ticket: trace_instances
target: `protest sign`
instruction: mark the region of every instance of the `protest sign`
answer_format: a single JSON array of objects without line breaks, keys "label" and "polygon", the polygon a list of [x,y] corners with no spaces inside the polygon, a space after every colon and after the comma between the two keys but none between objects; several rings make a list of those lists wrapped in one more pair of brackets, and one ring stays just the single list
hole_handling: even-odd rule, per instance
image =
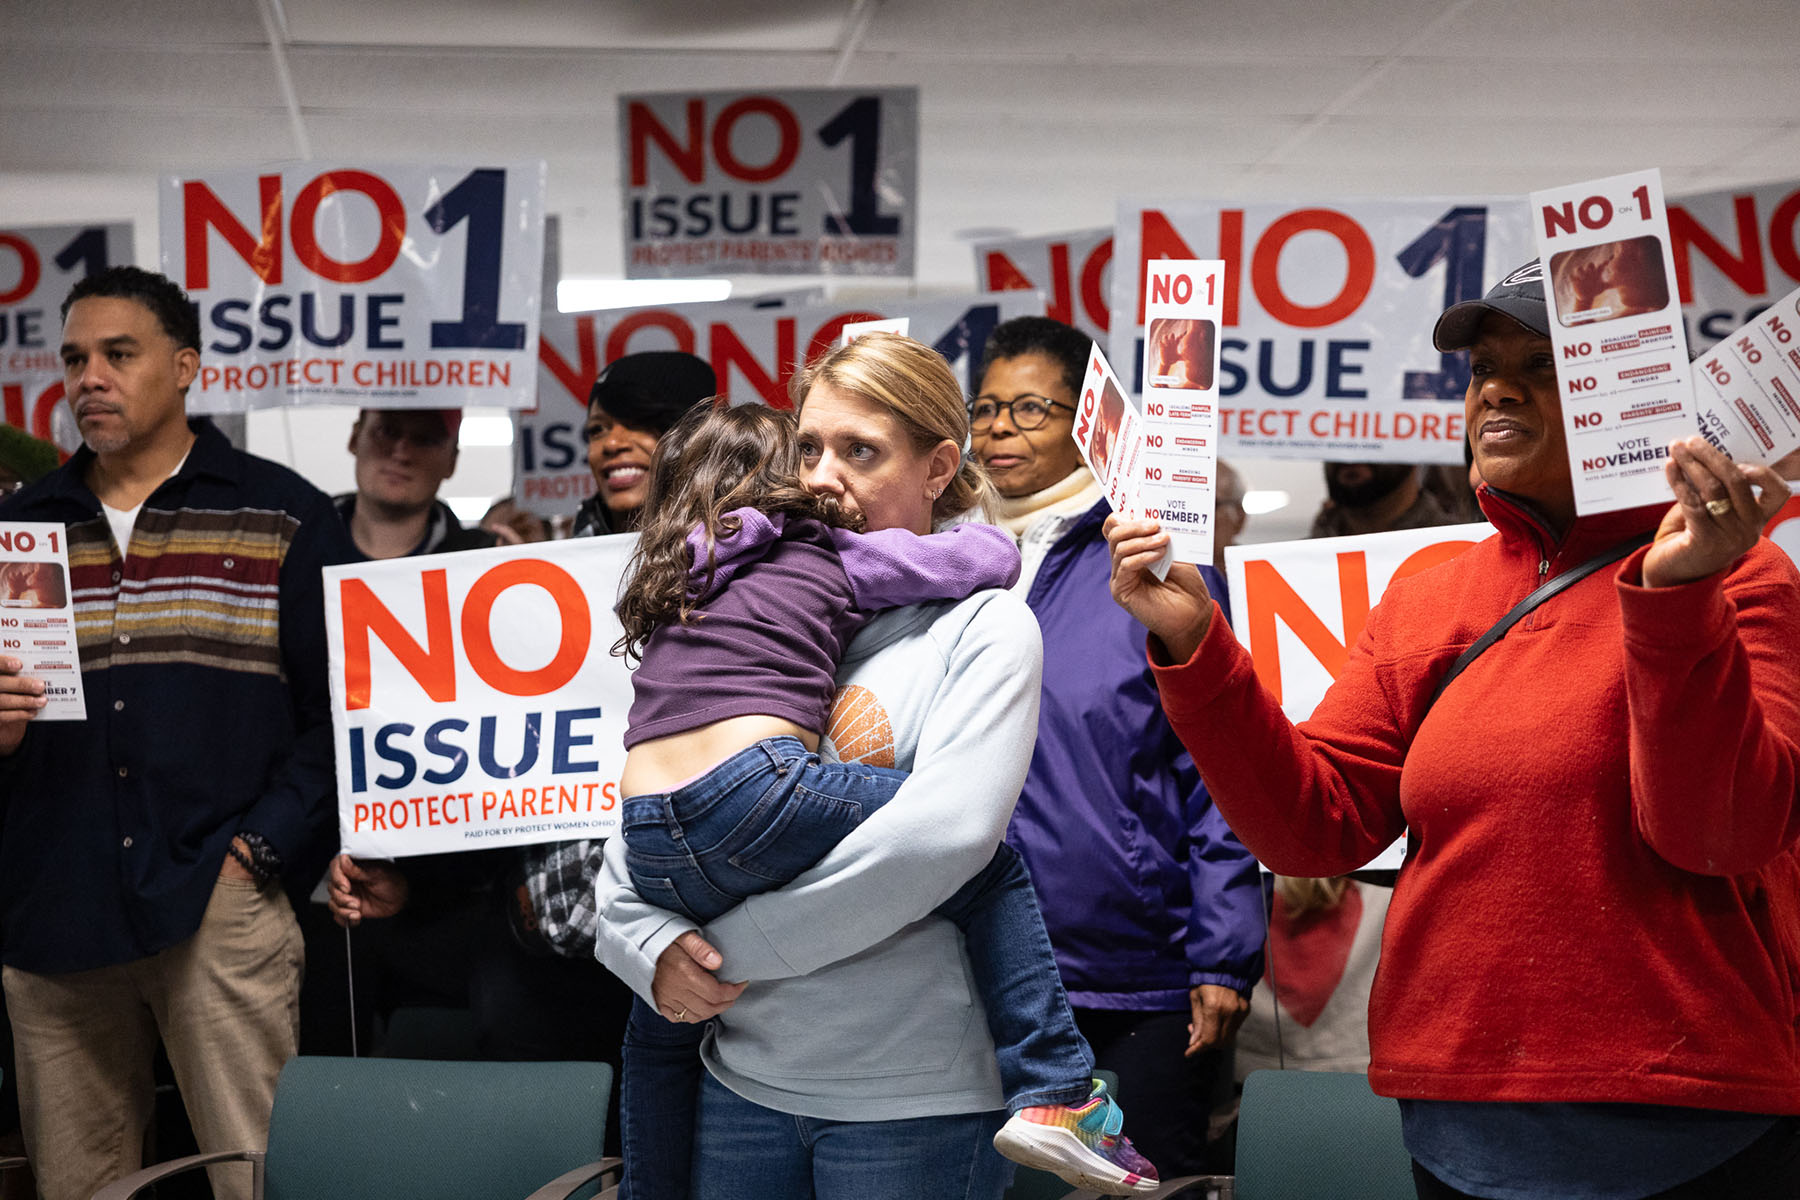
[{"label": "protest sign", "polygon": [[188,399],[192,412],[227,412],[294,404],[340,404],[379,407],[524,407],[531,402],[541,300],[545,166],[536,161],[500,167],[368,166],[300,166],[262,172],[239,170],[163,179],[160,216],[162,268],[197,302],[202,330],[202,366]]},{"label": "protest sign", "polygon": [[[1306,720],[1340,672],[1366,625],[1372,606],[1390,584],[1446,561],[1495,532],[1488,524],[1469,524],[1305,541],[1226,547],[1225,558],[1234,630],[1250,654],[1258,677],[1293,723]],[[1404,856],[1404,837],[1370,863],[1368,869],[1398,869]]]},{"label": "protest sign", "polygon": [[1533,192],[1530,207],[1541,261],[1520,271],[1540,271],[1549,307],[1549,323],[1578,513],[1587,516],[1670,499],[1662,467],[1670,440],[1694,432],[1692,389],[1659,172],[1651,170]]},{"label": "protest sign", "polygon": [[978,286],[983,291],[1037,290],[1046,293],[1046,316],[1077,328],[1099,341],[1105,341],[1109,325],[1113,229],[1100,228],[1044,237],[995,239],[974,243]]},{"label": "protest sign", "polygon": [[918,89],[884,88],[636,94],[620,96],[619,141],[622,156],[624,257],[630,278],[766,274],[910,276],[913,270],[917,225]]},{"label": "protest sign", "polygon": [[1672,197],[1668,217],[1675,276],[1687,324],[1687,339],[1691,347],[1709,347],[1749,321],[1800,282],[1800,182],[1790,181]]},{"label": "protest sign", "polygon": [[1148,264],[1144,358],[1140,373],[1145,382],[1143,409],[1143,465],[1137,500],[1145,516],[1158,520],[1171,535],[1172,560],[1200,564],[1213,562],[1220,306],[1224,263],[1217,260],[1161,260]]},{"label": "protest sign", "polygon": [[1800,566],[1800,481],[1788,480],[1789,486],[1794,492],[1782,508],[1775,513],[1766,524],[1763,533]]},{"label": "protest sign", "polygon": [[1482,296],[1488,284],[1533,254],[1525,205],[1516,197],[1231,205],[1197,200],[1120,200],[1118,213],[1110,343],[1113,360],[1135,364],[1142,360],[1144,264],[1157,259],[1219,258],[1225,262],[1221,299],[1220,430],[1224,453],[1276,458],[1460,463],[1464,441],[1462,401],[1467,381],[1466,355],[1439,353],[1430,342],[1436,318],[1450,304]]},{"label": "protest sign", "polygon": [[635,539],[617,535],[329,567],[325,572],[325,599],[341,845],[350,854],[382,858],[608,835],[616,830],[626,719],[632,697],[629,671],[609,650],[622,631],[611,609]]},{"label": "protest sign", "polygon": [[1796,289],[1743,327],[1727,336],[1693,364],[1696,418],[1701,432],[1712,444],[1738,462],[1772,463],[1800,448],[1800,348],[1795,331],[1800,328],[1800,289]]},{"label": "protest sign", "polygon": [[760,299],[546,317],[541,348],[536,409],[516,416],[515,451],[521,501],[534,514],[550,516],[571,512],[594,491],[580,436],[589,390],[602,367],[627,353],[678,349],[707,359],[716,372],[720,391],[735,402],[762,402],[778,408],[790,407],[787,384],[799,365],[836,346],[847,324],[904,317],[912,336],[942,353],[973,395],[981,351],[996,324],[1017,316],[1043,314],[1043,299],[1038,293],[1019,293],[924,300],[898,299],[847,307],[816,303],[767,308]]},{"label": "protest sign", "polygon": [[0,230],[0,420],[57,445],[64,453],[72,453],[80,445],[80,437],[65,406],[58,404],[64,395],[60,345],[62,304],[75,282],[113,266],[130,265],[134,262],[132,228],[128,223],[36,226]]},{"label": "protest sign", "polygon": [[0,652],[21,661],[21,674],[42,680],[47,704],[32,719],[41,721],[84,720],[86,715],[82,688],[72,589],[70,585],[64,528],[60,523],[0,522]]}]

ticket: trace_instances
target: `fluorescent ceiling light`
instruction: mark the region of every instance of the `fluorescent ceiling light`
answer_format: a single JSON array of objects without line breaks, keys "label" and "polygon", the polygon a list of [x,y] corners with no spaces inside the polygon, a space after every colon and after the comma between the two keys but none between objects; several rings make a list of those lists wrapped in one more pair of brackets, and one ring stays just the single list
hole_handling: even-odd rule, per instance
[{"label": "fluorescent ceiling light", "polygon": [[562,279],[557,286],[558,309],[565,313],[638,306],[694,303],[724,300],[731,295],[732,285],[729,279],[653,279],[631,280],[591,278]]},{"label": "fluorescent ceiling light", "polygon": [[1273,512],[1286,507],[1292,500],[1289,492],[1282,490],[1249,490],[1243,497],[1242,506],[1246,515],[1258,515]]},{"label": "fluorescent ceiling light", "polygon": [[465,447],[475,446],[502,447],[513,445],[513,421],[510,415],[465,415],[459,433],[459,445]]},{"label": "fluorescent ceiling light", "polygon": [[448,505],[460,521],[466,525],[473,526],[485,515],[494,502],[494,498],[485,496],[439,496]]}]

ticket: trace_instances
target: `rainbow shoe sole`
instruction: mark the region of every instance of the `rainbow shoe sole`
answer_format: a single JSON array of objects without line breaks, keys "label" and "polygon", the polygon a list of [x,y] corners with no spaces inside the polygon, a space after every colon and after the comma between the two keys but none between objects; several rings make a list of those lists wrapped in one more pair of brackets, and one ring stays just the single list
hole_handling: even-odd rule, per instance
[{"label": "rainbow shoe sole", "polygon": [[1154,1190],[1160,1181],[1156,1170],[1122,1134],[1122,1112],[1097,1079],[1088,1100],[1082,1104],[1029,1107],[1012,1116],[995,1136],[994,1145],[1001,1154],[1016,1163],[1052,1173],[1075,1186],[1110,1195],[1126,1195]]}]

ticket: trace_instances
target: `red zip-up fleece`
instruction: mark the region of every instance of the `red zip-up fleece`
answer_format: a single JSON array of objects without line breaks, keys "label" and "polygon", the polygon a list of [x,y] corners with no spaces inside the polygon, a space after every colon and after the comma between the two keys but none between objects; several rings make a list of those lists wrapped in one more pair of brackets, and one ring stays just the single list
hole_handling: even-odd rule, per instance
[{"label": "red zip-up fleece", "polygon": [[1312,719],[1289,724],[1219,614],[1188,663],[1156,668],[1164,707],[1233,830],[1275,872],[1329,877],[1359,867],[1407,827],[1414,845],[1395,890],[1370,1003],[1371,1085],[1384,1096],[1438,1100],[1639,1102],[1776,1114],[1800,1113],[1796,994],[1800,984],[1800,874],[1793,847],[1800,830],[1800,575],[1766,538],[1722,575],[1663,590],[1641,587],[1643,550],[1546,601],[1482,656],[1424,714],[1433,687],[1459,653],[1540,583],[1657,524],[1664,506],[1579,519],[1561,544],[1519,503],[1483,488],[1482,506],[1500,532],[1447,563],[1391,585]]}]

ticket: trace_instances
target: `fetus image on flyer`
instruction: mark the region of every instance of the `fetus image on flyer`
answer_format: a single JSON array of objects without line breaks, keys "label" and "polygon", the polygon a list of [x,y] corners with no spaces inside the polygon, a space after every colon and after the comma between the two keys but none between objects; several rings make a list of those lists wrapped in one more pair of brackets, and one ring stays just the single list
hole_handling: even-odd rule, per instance
[{"label": "fetus image on flyer", "polygon": [[1102,479],[1106,476],[1108,464],[1123,419],[1125,404],[1123,397],[1112,381],[1108,379],[1101,396],[1099,413],[1089,443],[1088,454],[1094,473]]},{"label": "fetus image on flyer", "polygon": [[67,607],[67,587],[62,567],[56,562],[14,562],[0,565],[0,608],[59,609]]},{"label": "fetus image on flyer", "polygon": [[1558,320],[1566,328],[1659,311],[1669,305],[1669,285],[1664,270],[1661,246],[1657,238],[1647,235],[1563,252],[1551,258],[1551,276]]},{"label": "fetus image on flyer", "polygon": [[1151,323],[1150,336],[1153,353],[1150,383],[1154,386],[1194,390],[1209,390],[1213,383],[1215,326],[1210,320],[1179,318],[1158,318]]}]

